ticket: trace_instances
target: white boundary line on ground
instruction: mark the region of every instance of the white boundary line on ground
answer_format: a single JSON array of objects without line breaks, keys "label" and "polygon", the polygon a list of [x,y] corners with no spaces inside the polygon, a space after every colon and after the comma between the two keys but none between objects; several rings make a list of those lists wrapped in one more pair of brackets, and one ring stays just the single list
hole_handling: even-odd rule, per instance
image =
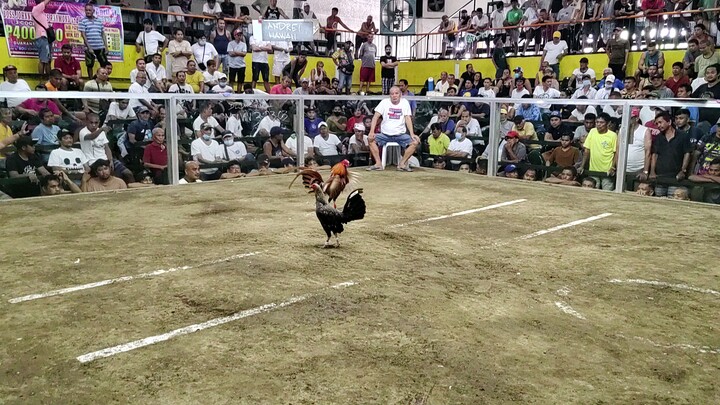
[{"label": "white boundary line on ground", "polygon": [[713,295],[720,296],[720,292],[711,289],[707,289],[699,288],[691,286],[684,284],[675,284],[659,281],[654,280],[632,279],[627,279],[623,280],[619,279],[613,279],[608,281],[611,283],[618,284],[639,284],[666,287],[677,289],[686,290]]},{"label": "white boundary line on ground", "polygon": [[[699,346],[687,344],[661,344],[647,338],[642,337],[638,336],[634,336],[633,339],[646,343],[655,347],[667,349],[697,350],[701,353],[716,354],[720,354],[720,348],[715,348],[708,346]],[[622,334],[616,334],[616,336],[628,339],[627,337]]]},{"label": "white boundary line on ground", "polygon": [[567,304],[563,302],[559,301],[555,301],[555,306],[563,312],[567,314],[571,315],[579,319],[584,320],[587,318]]},{"label": "white boundary line on ground", "polygon": [[418,220],[412,221],[406,223],[396,224],[389,227],[391,228],[397,228],[406,226],[434,221],[458,216],[466,215],[474,213],[493,209],[511,205],[527,201],[526,199],[517,199],[519,200],[514,200],[473,209],[463,211],[441,216]]},{"label": "white boundary line on ground", "polygon": [[598,215],[587,218],[574,221],[546,229],[531,233],[531,234],[524,235],[518,238],[520,240],[524,240],[532,238],[567,228],[601,219],[613,215],[612,213],[604,213]]},{"label": "white boundary line on ground", "polygon": [[[300,296],[292,297],[280,303],[272,303],[253,308],[236,313],[229,316],[217,318],[201,323],[191,325],[162,334],[141,339],[86,354],[77,357],[76,359],[82,363],[87,363],[100,358],[108,357],[165,341],[169,340],[176,337],[193,333],[206,329],[214,327],[245,318],[285,307],[309,299],[317,294],[305,294]],[[358,284],[352,280],[330,286],[329,288],[338,289],[352,286]]]},{"label": "white boundary line on ground", "polygon": [[185,266],[173,268],[157,270],[152,272],[120,277],[112,279],[108,279],[96,282],[79,285],[56,290],[49,291],[42,293],[32,294],[11,299],[7,302],[14,304],[70,293],[83,290],[95,288],[116,283],[151,277],[204,266],[216,264],[246,257],[258,255],[263,252],[253,252],[233,255],[225,258],[218,259],[192,266]]}]

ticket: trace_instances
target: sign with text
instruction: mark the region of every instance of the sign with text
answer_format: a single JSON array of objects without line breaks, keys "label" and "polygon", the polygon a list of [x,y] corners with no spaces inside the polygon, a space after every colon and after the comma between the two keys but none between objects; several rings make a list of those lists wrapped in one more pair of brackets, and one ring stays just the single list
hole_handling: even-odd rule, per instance
[{"label": "sign with text", "polygon": [[314,38],[314,34],[317,30],[316,26],[313,20],[268,20],[266,19],[261,21],[262,33],[262,41],[279,41],[302,42],[311,42]]},{"label": "sign with text", "polygon": [[[9,52],[11,57],[31,58],[38,58],[38,52],[35,43],[35,26],[31,13],[32,9],[36,4],[36,0],[2,0],[0,7]],[[78,28],[79,22],[85,17],[84,2],[58,1],[49,2],[44,11],[50,24],[55,32],[56,40],[53,44],[52,49],[53,60],[60,55],[62,45],[69,44],[73,47],[72,54],[77,60],[85,60],[83,40]],[[108,59],[112,62],[122,62],[124,58],[123,31],[121,8],[113,6],[95,6],[95,15],[103,22],[105,35],[108,48]]]}]

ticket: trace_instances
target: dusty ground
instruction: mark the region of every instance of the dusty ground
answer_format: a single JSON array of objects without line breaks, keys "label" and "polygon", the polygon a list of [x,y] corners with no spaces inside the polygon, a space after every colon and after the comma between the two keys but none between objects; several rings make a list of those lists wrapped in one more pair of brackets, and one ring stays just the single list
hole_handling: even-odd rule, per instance
[{"label": "dusty ground", "polygon": [[[645,279],[720,291],[717,247],[720,213],[717,207],[433,171],[403,173],[363,173],[362,182],[369,211],[366,220],[348,225],[339,249],[318,249],[325,237],[313,214],[313,199],[298,186],[289,191],[287,176],[110,194],[71,196],[1,204],[4,233],[1,260],[0,404],[110,404],[334,403],[467,404],[502,403],[604,404],[647,403],[711,404],[720,402],[720,295],[658,286],[608,283],[612,279]],[[304,302],[82,365],[76,356],[307,293],[315,294]],[[192,269],[16,304],[8,303],[10,298],[107,279],[185,265],[198,266]],[[521,198],[527,202],[472,214],[395,228],[388,226]],[[521,241],[522,235],[607,212],[613,216]],[[216,259],[259,250],[260,255],[209,265],[201,265]],[[572,307],[584,320],[559,310],[555,302]],[[351,280],[360,284],[337,290],[325,287]]]}]

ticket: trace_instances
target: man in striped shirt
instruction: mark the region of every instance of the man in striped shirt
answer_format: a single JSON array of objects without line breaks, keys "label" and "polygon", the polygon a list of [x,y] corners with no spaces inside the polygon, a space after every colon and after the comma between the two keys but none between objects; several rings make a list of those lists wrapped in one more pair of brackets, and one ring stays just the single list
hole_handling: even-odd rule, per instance
[{"label": "man in striped shirt", "polygon": [[[85,13],[86,17],[81,20],[78,27],[84,41],[86,49],[86,58],[93,54],[100,64],[100,66],[104,66],[108,63],[106,39],[104,33],[104,27],[102,21],[95,16],[94,6],[89,3],[85,5]],[[88,72],[90,77],[92,77],[92,65],[88,64]]]}]

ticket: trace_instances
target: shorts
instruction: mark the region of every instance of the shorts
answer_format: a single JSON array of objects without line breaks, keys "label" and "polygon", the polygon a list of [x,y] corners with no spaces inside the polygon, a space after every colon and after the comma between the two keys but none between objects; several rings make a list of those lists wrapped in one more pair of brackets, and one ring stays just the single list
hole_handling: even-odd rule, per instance
[{"label": "shorts", "polygon": [[352,74],[346,74],[341,71],[338,71],[338,78],[339,82],[338,85],[338,89],[342,89],[344,88],[351,89],[352,85]]},{"label": "shorts", "polygon": [[51,59],[51,55],[50,48],[47,37],[40,37],[35,40],[35,44],[37,48],[38,52],[38,57],[41,63],[50,63]]},{"label": "shorts", "polygon": [[361,67],[360,72],[360,81],[363,82],[367,82],[374,83],[375,81],[375,69],[373,68],[365,67]]},{"label": "shorts", "polygon": [[283,72],[282,72],[286,65],[290,63],[290,61],[289,60],[285,61],[279,60],[275,60],[273,63],[272,73],[274,77],[275,76],[281,77],[283,76]]},{"label": "shorts", "polygon": [[389,142],[395,142],[399,144],[402,149],[407,148],[413,141],[409,134],[392,135],[393,136],[380,133],[376,134],[375,141],[378,147],[381,148],[385,146]]},{"label": "shorts", "polygon": [[[167,21],[168,23],[172,23],[176,21],[182,23],[186,22],[184,16],[167,15]],[[170,13],[183,14],[183,11],[180,6],[169,6],[168,8],[168,12]]]},{"label": "shorts", "polygon": [[246,67],[236,68],[231,68],[233,67],[229,68],[229,78],[228,76],[229,83],[233,84],[237,82],[240,83],[244,83],[245,79],[245,75]]},{"label": "shorts", "polygon": [[113,170],[116,175],[122,173],[126,170],[128,170],[124,165],[119,159],[113,159]]},{"label": "shorts", "polygon": [[269,82],[269,67],[268,63],[256,62],[252,62],[252,81],[257,82],[261,74],[264,82]]}]

